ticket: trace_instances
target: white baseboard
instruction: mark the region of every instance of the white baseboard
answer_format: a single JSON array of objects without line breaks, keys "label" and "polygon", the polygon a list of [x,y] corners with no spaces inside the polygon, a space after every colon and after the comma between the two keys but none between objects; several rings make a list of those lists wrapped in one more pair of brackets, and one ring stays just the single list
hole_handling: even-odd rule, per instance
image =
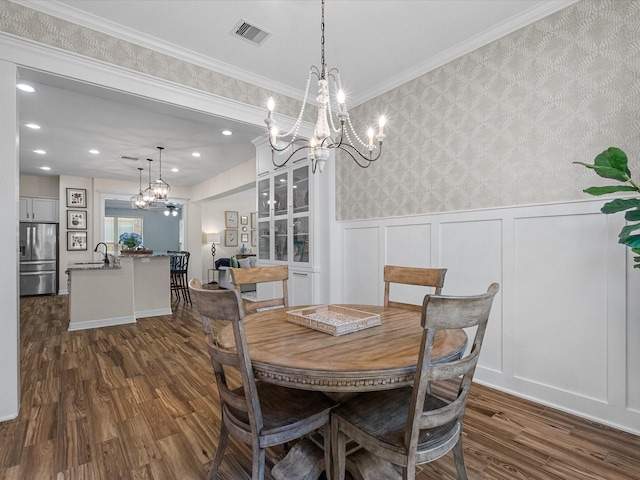
[{"label": "white baseboard", "polygon": [[158,316],[167,315],[172,315],[172,311],[171,308],[166,308],[162,309],[156,309],[152,310],[138,311],[134,312],[135,319],[141,318]]},{"label": "white baseboard", "polygon": [[71,323],[69,325],[68,331],[76,331],[80,330],[104,327],[118,325],[133,323],[137,322],[133,316],[124,316],[122,317],[116,317],[97,320],[93,320],[81,322],[77,322]]}]

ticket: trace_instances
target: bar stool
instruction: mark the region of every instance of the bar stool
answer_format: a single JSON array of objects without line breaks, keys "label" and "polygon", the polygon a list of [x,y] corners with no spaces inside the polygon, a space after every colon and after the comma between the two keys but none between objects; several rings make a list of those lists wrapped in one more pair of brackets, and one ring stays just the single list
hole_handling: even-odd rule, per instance
[{"label": "bar stool", "polygon": [[181,296],[186,303],[192,304],[190,293],[188,287],[188,268],[190,253],[187,251],[181,251],[179,252],[168,252],[171,254],[170,261],[171,292],[172,298],[175,293],[176,301],[180,301]]}]

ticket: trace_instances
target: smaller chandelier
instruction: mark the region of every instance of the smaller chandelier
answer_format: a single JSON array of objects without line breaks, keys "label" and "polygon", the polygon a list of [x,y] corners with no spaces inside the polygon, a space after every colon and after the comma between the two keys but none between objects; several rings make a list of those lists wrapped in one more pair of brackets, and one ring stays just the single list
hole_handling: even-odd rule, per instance
[{"label": "smaller chandelier", "polygon": [[143,192],[142,187],[141,179],[143,168],[138,167],[139,173],[139,185],[140,185],[138,194],[131,197],[131,202],[132,208],[137,209],[143,210],[149,208],[149,204],[145,201]]},{"label": "smaller chandelier", "polygon": [[149,206],[155,206],[157,202],[156,203],[156,198],[153,189],[151,179],[151,162],[153,162],[153,159],[146,159],[149,163],[149,183],[147,188],[143,192],[143,199],[147,204]]},{"label": "smaller chandelier", "polygon": [[157,148],[159,151],[159,178],[151,185],[155,199],[158,200],[167,200],[170,188],[167,182],[162,179],[161,170],[162,165],[161,162],[161,158],[163,147],[158,146]]},{"label": "smaller chandelier", "polygon": [[[267,119],[265,121],[268,129],[270,146],[272,150],[272,162],[277,167],[283,166],[299,151],[308,149],[308,157],[312,164],[313,174],[318,169],[321,173],[332,149],[339,149],[345,152],[362,168],[366,168],[380,157],[382,150],[382,144],[385,138],[384,129],[386,121],[384,116],[380,117],[377,135],[371,127],[367,131],[368,141],[361,140],[353,126],[347,110],[344,90],[342,88],[338,68],[328,69],[325,63],[324,10],[324,0],[322,0],[321,35],[321,67],[312,66],[309,72],[302,107],[296,122],[289,132],[280,134],[273,116],[275,105],[273,98],[269,98]],[[312,76],[317,77],[319,90],[317,100],[318,115],[313,137],[307,141],[297,137],[306,105]],[[330,87],[330,79],[332,83],[337,110],[336,114],[340,125],[336,128],[332,114]],[[292,151],[280,165],[275,159],[276,153]]]}]

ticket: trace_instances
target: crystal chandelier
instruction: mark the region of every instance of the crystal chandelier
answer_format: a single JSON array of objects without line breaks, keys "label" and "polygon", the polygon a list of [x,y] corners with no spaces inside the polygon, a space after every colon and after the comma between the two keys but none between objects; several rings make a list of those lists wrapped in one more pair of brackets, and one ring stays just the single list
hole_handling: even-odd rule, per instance
[{"label": "crystal chandelier", "polygon": [[149,208],[149,204],[145,201],[143,192],[142,187],[141,179],[143,168],[138,167],[139,173],[139,193],[131,197],[131,202],[132,208],[144,210]]},{"label": "crystal chandelier", "polygon": [[[361,140],[353,126],[345,102],[345,94],[342,88],[338,68],[328,69],[325,63],[324,10],[324,0],[322,0],[321,41],[321,67],[312,66],[309,72],[302,107],[296,122],[289,132],[280,133],[273,117],[275,105],[273,98],[268,98],[268,115],[265,121],[269,132],[269,140],[272,151],[272,162],[277,167],[284,166],[297,152],[308,148],[308,157],[312,164],[313,174],[318,169],[321,173],[332,149],[339,149],[347,153],[360,167],[365,168],[380,157],[385,136],[384,132],[385,116],[380,116],[377,136],[372,128],[367,129],[368,142]],[[306,105],[312,76],[317,77],[319,90],[316,99],[318,103],[318,115],[313,137],[307,141],[297,137]],[[334,91],[334,97],[338,107],[336,112],[339,122],[337,129],[332,114],[330,90]],[[276,153],[288,151],[292,151],[282,163],[276,163]],[[330,89],[330,80],[334,88]]]},{"label": "crystal chandelier", "polygon": [[170,188],[168,184],[162,179],[161,170],[162,166],[161,162],[161,158],[163,147],[158,146],[157,148],[159,151],[159,178],[151,185],[155,199],[158,200],[167,200]]}]

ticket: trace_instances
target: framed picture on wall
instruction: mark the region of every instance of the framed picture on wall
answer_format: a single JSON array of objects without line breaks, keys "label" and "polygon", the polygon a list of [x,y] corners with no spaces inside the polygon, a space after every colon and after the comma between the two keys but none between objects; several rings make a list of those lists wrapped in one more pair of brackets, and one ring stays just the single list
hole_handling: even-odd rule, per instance
[{"label": "framed picture on wall", "polygon": [[252,230],[251,233],[251,245],[252,247],[256,247],[257,245],[258,231],[256,230]]},{"label": "framed picture on wall", "polygon": [[79,230],[87,230],[87,212],[80,210],[67,210],[67,229],[72,230],[72,229]]},{"label": "framed picture on wall", "polygon": [[71,231],[67,233],[67,250],[72,251],[87,250],[87,231],[79,231],[77,232]]},{"label": "framed picture on wall", "polygon": [[226,231],[225,229],[225,246],[230,247],[237,247],[238,245],[238,231],[236,230],[231,230],[227,229]]},{"label": "framed picture on wall", "polygon": [[230,229],[238,228],[238,212],[236,211],[225,211],[225,228]]},{"label": "framed picture on wall", "polygon": [[243,243],[248,243],[249,241],[249,234],[247,233],[242,233],[241,236],[241,240],[239,240]]},{"label": "framed picture on wall", "polygon": [[242,215],[244,216],[240,216],[240,224],[243,225],[248,225],[248,216]]},{"label": "framed picture on wall", "polygon": [[67,207],[86,208],[87,206],[87,200],[86,196],[88,190],[84,189],[66,188],[67,198]]},{"label": "framed picture on wall", "polygon": [[251,215],[251,229],[257,229],[257,214],[256,212],[252,212]]}]

